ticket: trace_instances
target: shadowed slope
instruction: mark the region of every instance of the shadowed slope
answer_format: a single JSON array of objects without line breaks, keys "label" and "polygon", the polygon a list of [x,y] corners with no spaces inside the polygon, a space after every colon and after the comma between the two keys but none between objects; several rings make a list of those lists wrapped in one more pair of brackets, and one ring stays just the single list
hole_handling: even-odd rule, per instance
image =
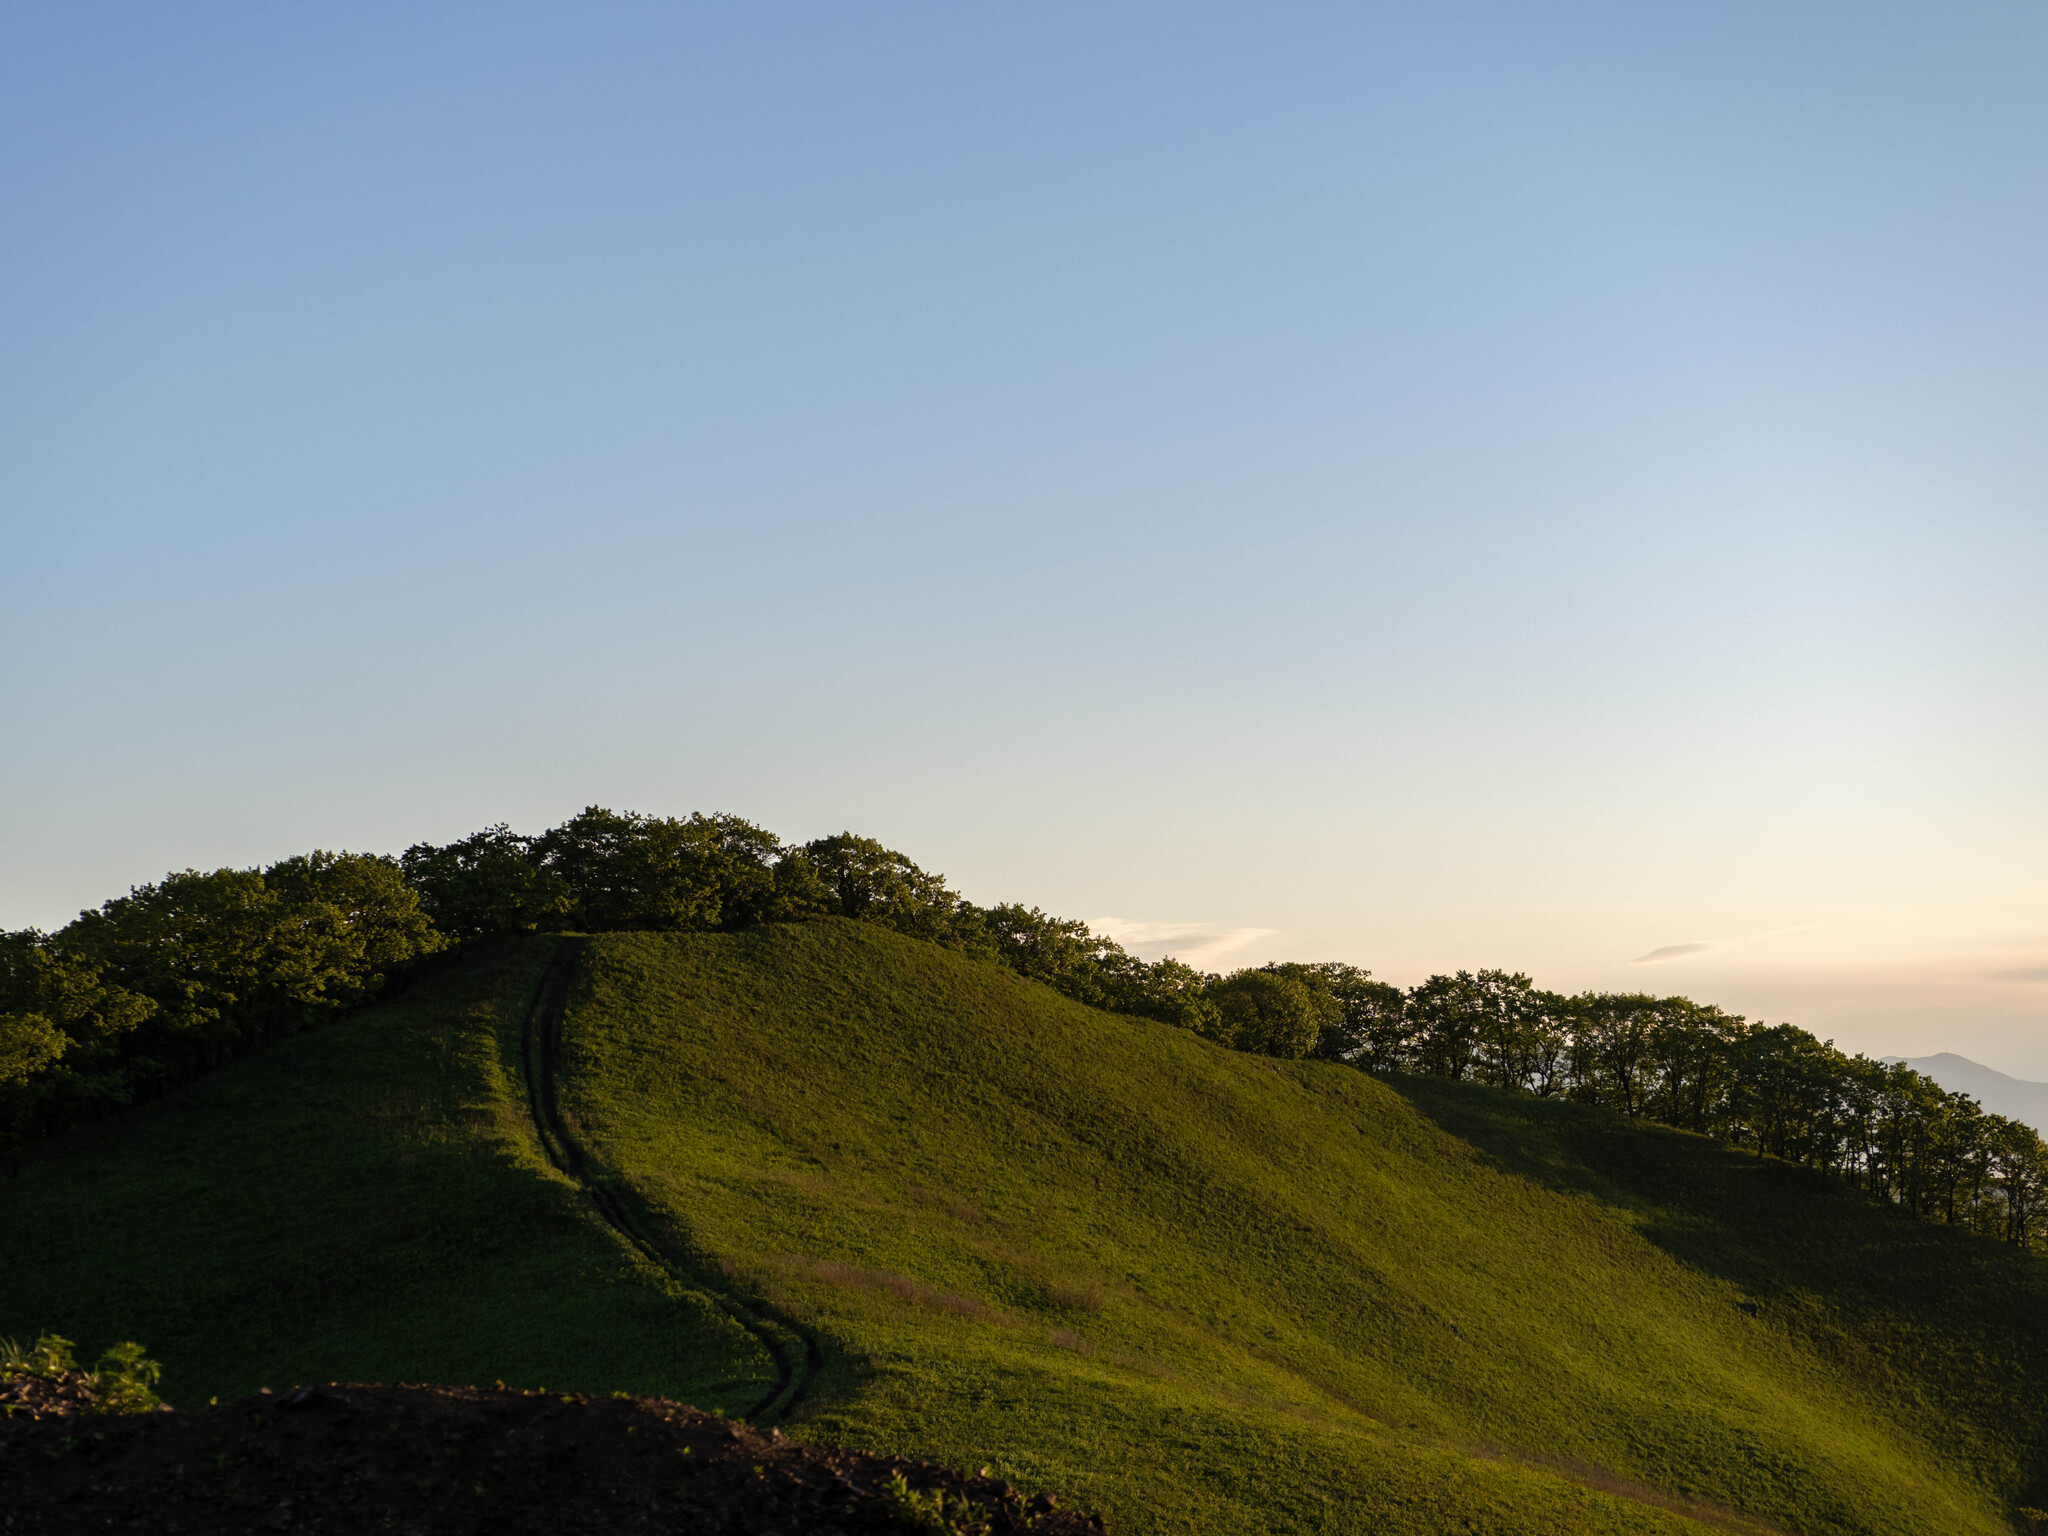
[{"label": "shadowed slope", "polygon": [[338,1379],[596,1387],[689,1397],[703,1406],[739,1410],[775,1380],[773,1361],[705,1295],[678,1286],[613,1240],[571,1181],[550,1170],[531,1132],[517,1058],[518,1024],[554,945],[542,939],[473,958],[396,1002],[272,1048],[144,1108],[31,1149],[17,1178],[0,1178],[0,1337],[55,1329],[96,1348],[114,1337],[141,1339],[165,1365],[165,1395],[181,1404],[297,1381]]}]

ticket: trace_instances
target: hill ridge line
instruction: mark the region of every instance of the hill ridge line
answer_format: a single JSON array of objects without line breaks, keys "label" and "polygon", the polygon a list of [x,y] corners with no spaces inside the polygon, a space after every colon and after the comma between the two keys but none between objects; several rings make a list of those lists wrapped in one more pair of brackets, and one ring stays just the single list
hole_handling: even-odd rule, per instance
[{"label": "hill ridge line", "polygon": [[[639,1254],[677,1282],[705,1292],[767,1351],[776,1366],[777,1379],[766,1395],[740,1415],[747,1423],[758,1425],[785,1417],[803,1400],[823,1364],[816,1338],[775,1309],[749,1305],[668,1257],[639,1226],[616,1193],[591,1174],[588,1157],[561,1117],[557,1089],[560,1028],[576,963],[588,940],[571,936],[558,941],[523,1020],[521,1030],[521,1064],[537,1139],[551,1164],[578,1184],[601,1219]],[[793,1359],[786,1342],[769,1327],[770,1321],[803,1341],[802,1359]]]}]

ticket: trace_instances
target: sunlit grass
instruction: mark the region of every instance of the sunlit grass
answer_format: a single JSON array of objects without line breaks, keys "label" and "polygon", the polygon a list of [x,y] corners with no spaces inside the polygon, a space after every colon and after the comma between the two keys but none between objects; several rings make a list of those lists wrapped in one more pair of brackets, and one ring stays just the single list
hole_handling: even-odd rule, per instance
[{"label": "sunlit grass", "polygon": [[1382,1083],[1345,1068],[1234,1055],[1166,1026],[1089,1011],[998,969],[877,929],[823,921],[726,936],[612,936],[591,940],[564,1027],[563,1102],[581,1141],[696,1282],[680,1285],[637,1260],[538,1152],[519,1075],[519,1024],[549,949],[545,939],[474,958],[404,999],[226,1069],[163,1102],[33,1151],[0,1189],[0,1335],[139,1339],[166,1367],[161,1390],[173,1403],[322,1378],[435,1380],[657,1392],[733,1411],[762,1394],[772,1363],[707,1297],[726,1287],[774,1301],[823,1341],[825,1369],[791,1432],[982,1466],[1102,1509],[1118,1531],[1652,1532],[1755,1520],[1800,1533],[1992,1533],[2039,1494],[2044,1294],[2039,1263],[1968,1236],[1895,1219],[1779,1165],[1605,1113],[1433,1080]]},{"label": "sunlit grass", "polygon": [[[2042,1301],[2036,1266],[1977,1240],[1896,1221],[1854,1199],[1815,1194],[1714,1143],[1589,1111],[1429,1080],[1390,1086],[1345,1068],[1232,1054],[1164,1025],[1092,1012],[994,969],[879,931],[835,922],[724,936],[595,939],[568,1020],[568,1101],[595,1146],[684,1245],[720,1258],[832,1340],[833,1377],[807,1432],[1011,1468],[1021,1480],[1069,1487],[1131,1529],[1450,1529],[1482,1508],[1495,1530],[1651,1528],[1667,1517],[1589,1487],[1709,1501],[1808,1532],[2001,1530],[2000,1506],[2030,1480],[2039,1410],[2015,1404],[2009,1373],[2041,1357],[2038,1323],[1997,1313]],[[1935,1282],[1961,1264],[1977,1279],[1957,1292]]]}]

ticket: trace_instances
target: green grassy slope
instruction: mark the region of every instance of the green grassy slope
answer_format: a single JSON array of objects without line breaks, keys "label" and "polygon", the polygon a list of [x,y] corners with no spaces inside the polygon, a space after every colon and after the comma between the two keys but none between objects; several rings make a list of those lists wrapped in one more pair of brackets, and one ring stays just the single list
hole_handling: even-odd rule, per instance
[{"label": "green grassy slope", "polygon": [[681,1242],[723,1257],[838,1346],[810,1433],[1010,1465],[1023,1480],[1069,1486],[1131,1529],[1459,1529],[1465,1517],[1497,1530],[1655,1528],[1664,1516],[1587,1486],[1710,1501],[1799,1532],[1990,1532],[2030,1486],[2039,1456],[2040,1266],[1961,1235],[1905,1224],[1850,1198],[1817,1196],[1717,1144],[1585,1110],[1431,1081],[1391,1087],[1344,1068],[1238,1056],[1161,1025],[1095,1013],[989,968],[875,930],[830,923],[729,937],[618,936],[595,941],[567,1020],[567,1099],[591,1144]]},{"label": "green grassy slope", "polygon": [[542,940],[467,961],[407,998],[243,1061],[141,1110],[30,1150],[17,1177],[0,1176],[0,1337],[56,1328],[94,1352],[116,1338],[141,1339],[166,1366],[164,1390],[175,1403],[245,1395],[264,1385],[331,1379],[433,1381],[665,1391],[733,1411],[756,1397],[774,1372],[762,1349],[702,1296],[682,1292],[618,1245],[575,1187],[548,1168],[534,1141],[518,1076],[516,1025],[553,944]]},{"label": "green grassy slope", "polygon": [[2039,1502],[2044,1283],[2037,1262],[1809,1189],[1716,1144],[1583,1110],[1422,1079],[1391,1086],[1343,1068],[1234,1055],[1164,1026],[1092,1012],[994,968],[875,929],[831,921],[730,936],[611,936],[590,941],[563,1025],[562,1106],[588,1158],[616,1178],[638,1224],[701,1276],[680,1284],[637,1259],[539,1152],[520,1079],[520,1024],[550,950],[543,940],[472,959],[405,999],[226,1070],[163,1103],[34,1151],[0,1192],[0,1335],[56,1325],[94,1349],[114,1336],[144,1339],[165,1361],[173,1401],[324,1377],[474,1381],[663,1393],[736,1411],[773,1380],[772,1361],[710,1298],[728,1288],[763,1296],[815,1332],[825,1363],[790,1431],[1000,1469],[1102,1508],[1119,1531],[1661,1532],[1725,1529],[1893,1533],[2004,1532],[2013,1501]]}]

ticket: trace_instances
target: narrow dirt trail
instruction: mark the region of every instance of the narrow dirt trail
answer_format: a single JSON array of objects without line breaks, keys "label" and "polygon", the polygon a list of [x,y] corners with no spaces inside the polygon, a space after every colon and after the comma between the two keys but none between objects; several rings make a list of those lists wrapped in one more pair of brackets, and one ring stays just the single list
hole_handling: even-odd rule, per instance
[{"label": "narrow dirt trail", "polygon": [[[670,1258],[657,1246],[605,1176],[592,1170],[590,1159],[562,1117],[557,1090],[561,1028],[577,963],[587,939],[559,939],[521,1025],[521,1054],[531,1116],[544,1151],[553,1166],[576,1181],[600,1217],[649,1262],[686,1287],[708,1296],[762,1345],[776,1366],[776,1383],[741,1416],[750,1425],[764,1428],[784,1418],[804,1399],[824,1362],[814,1336],[779,1310],[757,1300],[744,1300],[726,1289],[722,1279]],[[1783,1528],[1724,1506],[1669,1494],[1602,1469],[1555,1458],[1520,1454],[1491,1445],[1445,1444],[1465,1455],[1544,1471],[1592,1490],[1736,1536],[1793,1536]]]},{"label": "narrow dirt trail", "polygon": [[816,1338],[780,1312],[761,1303],[742,1301],[713,1279],[668,1257],[651,1239],[608,1180],[592,1171],[590,1160],[562,1117],[557,1090],[560,1031],[575,967],[587,940],[567,937],[558,942],[521,1026],[521,1056],[531,1115],[544,1152],[554,1167],[578,1182],[600,1217],[643,1257],[683,1286],[708,1295],[759,1343],[774,1362],[777,1375],[773,1387],[742,1415],[749,1424],[764,1425],[786,1417],[804,1399],[823,1364]]}]

